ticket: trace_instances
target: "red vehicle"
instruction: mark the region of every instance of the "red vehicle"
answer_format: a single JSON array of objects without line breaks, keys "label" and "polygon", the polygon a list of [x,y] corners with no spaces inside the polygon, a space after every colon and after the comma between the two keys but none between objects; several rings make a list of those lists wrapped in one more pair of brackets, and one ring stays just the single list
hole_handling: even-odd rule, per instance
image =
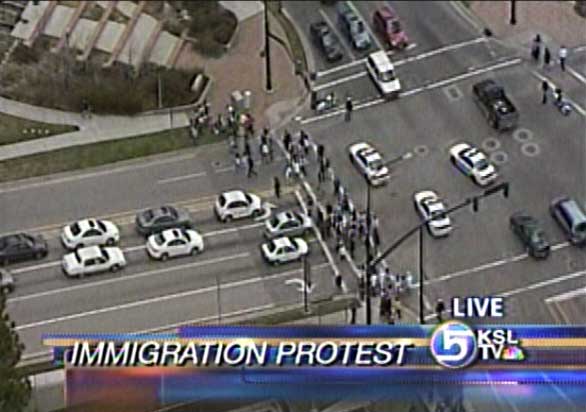
[{"label": "red vehicle", "polygon": [[373,24],[376,32],[381,35],[391,48],[400,49],[405,48],[408,44],[408,39],[404,31],[397,15],[391,7],[387,6],[383,6],[375,11],[373,15]]}]

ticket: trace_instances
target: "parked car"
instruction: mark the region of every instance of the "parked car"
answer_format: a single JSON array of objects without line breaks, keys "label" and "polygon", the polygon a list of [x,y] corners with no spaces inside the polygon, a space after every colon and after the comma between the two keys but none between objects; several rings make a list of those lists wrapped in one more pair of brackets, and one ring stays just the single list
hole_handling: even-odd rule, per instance
[{"label": "parked car", "polygon": [[360,142],[349,146],[349,159],[358,169],[361,174],[368,180],[369,184],[376,186],[386,183],[390,177],[389,170],[385,165],[381,154],[376,149],[366,142]]},{"label": "parked car", "polygon": [[272,218],[266,220],[264,234],[266,238],[271,239],[276,237],[289,236],[301,236],[308,232],[312,226],[311,218],[304,213],[292,211],[287,211],[279,213]]},{"label": "parked car", "polygon": [[393,9],[389,6],[383,6],[375,11],[373,15],[373,25],[377,34],[381,36],[390,47],[394,49],[402,49],[408,46],[408,38],[404,31],[397,15]]},{"label": "parked car", "polygon": [[344,57],[338,37],[333,33],[326,22],[321,21],[310,24],[310,32],[312,40],[324,55],[329,62],[333,62],[341,60]]},{"label": "parked car", "polygon": [[204,251],[204,244],[202,236],[194,230],[176,229],[169,229],[157,234],[151,235],[148,239],[146,248],[150,257],[154,259],[159,259],[164,261],[170,258],[196,254]]},{"label": "parked car", "polygon": [[251,217],[258,217],[262,215],[263,211],[263,205],[261,200],[257,195],[245,192],[241,190],[234,190],[225,192],[219,195],[215,203],[214,211],[219,220],[223,222],[228,222],[233,219],[237,219]]},{"label": "parked car", "polygon": [[363,20],[353,11],[348,2],[344,1],[338,3],[336,6],[338,17],[339,26],[341,27],[341,31],[347,38],[354,48],[358,50],[366,50],[371,47],[372,41]]},{"label": "parked car", "polygon": [[64,246],[68,249],[74,249],[80,247],[95,245],[113,245],[119,241],[120,237],[119,230],[116,225],[109,221],[96,219],[83,219],[63,228],[61,236],[61,240]]},{"label": "parked car", "polygon": [[14,291],[15,285],[14,279],[9,271],[5,269],[0,269],[0,293],[4,293],[6,294],[10,293]]},{"label": "parked car", "polygon": [[108,271],[115,272],[126,266],[126,260],[120,248],[116,247],[111,247],[89,246],[90,247],[81,248],[64,256],[62,262],[62,269],[64,274],[68,277],[81,277],[87,275]]},{"label": "parked car", "polygon": [[261,254],[268,263],[277,265],[301,259],[304,256],[308,254],[309,250],[308,244],[301,238],[296,238],[283,237],[274,239],[261,245]]},{"label": "parked car", "polygon": [[494,80],[489,79],[477,83],[473,85],[473,95],[478,106],[484,114],[490,126],[498,131],[502,131],[515,128],[519,120],[519,113],[514,105],[505,92],[504,88]]},{"label": "parked car", "polygon": [[193,223],[192,219],[189,213],[186,209],[173,207],[174,206],[165,205],[160,207],[145,210],[137,214],[136,219],[136,226],[137,230],[141,235],[148,236],[155,233],[158,233],[164,230],[172,228],[182,228],[187,229],[192,227]]},{"label": "parked car", "polygon": [[401,91],[401,84],[395,73],[394,66],[385,52],[381,50],[370,54],[365,61],[366,69],[382,96],[387,99],[397,98]]},{"label": "parked car", "polygon": [[586,216],[583,210],[579,205],[577,201],[568,197],[561,197],[553,200],[550,206],[550,212],[552,216],[557,222],[564,232],[569,241],[574,245],[579,246],[586,246]]},{"label": "parked car", "polygon": [[441,237],[449,235],[452,230],[451,218],[445,214],[446,209],[444,204],[436,193],[427,189],[426,191],[421,191],[414,194],[414,201],[415,207],[420,216],[424,220],[432,219],[427,224],[430,234],[435,237]]},{"label": "parked car", "polygon": [[521,241],[526,249],[529,255],[535,258],[545,259],[549,256],[550,250],[550,244],[545,232],[537,219],[525,212],[517,212],[510,217],[510,225],[511,229]]},{"label": "parked car", "polygon": [[493,182],[498,176],[496,169],[488,160],[484,153],[466,143],[460,143],[453,146],[450,150],[450,158],[453,164],[464,174],[469,177],[477,184],[481,186],[486,186]]},{"label": "parked car", "polygon": [[41,259],[47,256],[48,252],[48,248],[46,240],[41,235],[34,236],[24,233],[17,233],[0,237],[0,263],[4,265],[13,262],[23,261],[35,259]]}]

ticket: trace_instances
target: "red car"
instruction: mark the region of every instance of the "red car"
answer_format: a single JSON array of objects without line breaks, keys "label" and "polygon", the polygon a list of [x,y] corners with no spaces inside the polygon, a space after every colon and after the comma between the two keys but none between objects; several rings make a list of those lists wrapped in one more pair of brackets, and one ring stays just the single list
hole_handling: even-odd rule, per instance
[{"label": "red car", "polygon": [[383,6],[375,11],[373,15],[373,25],[376,31],[388,44],[391,48],[400,49],[405,48],[408,44],[408,39],[402,28],[399,18],[393,9],[388,6]]}]

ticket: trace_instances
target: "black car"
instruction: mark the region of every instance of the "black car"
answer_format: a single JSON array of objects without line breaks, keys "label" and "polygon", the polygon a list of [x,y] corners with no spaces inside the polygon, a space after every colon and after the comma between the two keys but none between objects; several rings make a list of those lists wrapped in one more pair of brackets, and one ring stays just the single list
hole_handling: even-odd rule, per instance
[{"label": "black car", "polygon": [[502,85],[491,79],[487,79],[473,85],[473,95],[478,106],[484,114],[490,126],[498,131],[502,131],[515,128],[519,121],[519,113],[515,106],[507,95]]},{"label": "black car", "polygon": [[523,243],[527,250],[530,256],[540,259],[544,259],[548,257],[550,252],[550,245],[545,232],[542,228],[538,220],[525,212],[517,212],[510,217],[510,225],[512,230],[519,238]]},{"label": "black car", "polygon": [[341,60],[343,56],[339,39],[331,30],[326,22],[321,21],[310,24],[310,29],[311,37],[314,42],[325,55],[327,60],[330,62]]},{"label": "black car", "polygon": [[136,216],[136,223],[137,231],[142,235],[146,236],[163,231],[163,230],[173,228],[179,228],[188,229],[193,226],[191,217],[188,211],[184,209],[166,205],[156,208],[148,209],[141,212]]},{"label": "black car", "polygon": [[40,259],[46,257],[48,253],[47,241],[41,236],[34,236],[23,233],[17,233],[0,237],[0,263],[5,264],[12,262],[22,261],[34,259]]},{"label": "black car", "polygon": [[550,212],[552,216],[557,222],[564,232],[569,241],[574,245],[582,247],[586,246],[586,214],[576,200],[566,197],[562,197],[553,200],[550,206]]}]

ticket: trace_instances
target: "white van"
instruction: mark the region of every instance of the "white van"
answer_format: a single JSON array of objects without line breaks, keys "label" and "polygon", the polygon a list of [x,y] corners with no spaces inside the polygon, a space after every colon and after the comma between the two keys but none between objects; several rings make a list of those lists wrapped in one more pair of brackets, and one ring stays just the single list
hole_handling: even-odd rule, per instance
[{"label": "white van", "polygon": [[366,68],[377,87],[381,93],[385,98],[397,98],[401,90],[401,86],[399,81],[395,74],[394,67],[387,55],[384,51],[378,51],[369,55],[366,61]]}]

